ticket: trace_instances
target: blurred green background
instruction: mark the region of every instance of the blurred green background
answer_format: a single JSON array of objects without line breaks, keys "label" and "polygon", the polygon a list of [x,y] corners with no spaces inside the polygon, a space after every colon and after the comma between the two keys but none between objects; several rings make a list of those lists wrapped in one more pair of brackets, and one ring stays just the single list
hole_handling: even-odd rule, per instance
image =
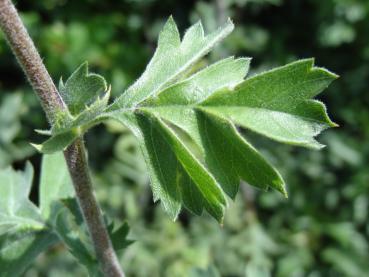
[{"label": "blurred green background", "polygon": [[[68,76],[82,61],[89,61],[91,70],[103,75],[112,85],[113,95],[119,94],[140,75],[154,50],[158,32],[168,16],[172,13],[182,32],[191,24],[201,18],[206,30],[213,30],[229,16],[234,20],[237,29],[203,63],[207,63],[229,55],[253,57],[251,74],[301,58],[316,57],[316,65],[325,67],[342,76],[319,98],[327,103],[332,117],[341,127],[327,131],[318,139],[328,146],[320,152],[282,145],[254,136],[253,141],[281,172],[287,181],[290,199],[286,200],[275,192],[260,192],[246,185],[242,186],[236,201],[231,204],[222,227],[206,215],[199,218],[183,212],[177,222],[171,222],[159,205],[153,203],[145,166],[135,140],[129,132],[111,121],[88,132],[86,139],[98,198],[104,209],[110,216],[122,221],[126,219],[131,227],[129,238],[138,240],[127,249],[120,258],[128,276],[213,276],[369,276],[369,159],[369,0],[229,0],[207,1],[135,0],[45,0],[39,1],[17,0],[17,6],[54,80]],[[23,168],[25,161],[30,158],[37,171],[40,167],[40,156],[29,145],[29,141],[38,142],[42,139],[32,130],[47,128],[47,123],[36,99],[0,33],[0,168],[12,165],[16,168]],[[86,276],[86,272],[60,244],[40,256],[24,276]],[[32,198],[37,203],[37,187],[33,187]]]}]

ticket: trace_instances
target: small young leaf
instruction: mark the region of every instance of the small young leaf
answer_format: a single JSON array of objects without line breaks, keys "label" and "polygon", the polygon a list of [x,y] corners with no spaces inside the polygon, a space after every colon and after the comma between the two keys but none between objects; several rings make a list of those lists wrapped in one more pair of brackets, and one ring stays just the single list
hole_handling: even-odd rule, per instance
[{"label": "small young leaf", "polygon": [[108,227],[108,232],[114,248],[117,252],[122,250],[126,248],[133,243],[135,242],[132,240],[127,239],[128,234],[130,229],[128,224],[125,222],[122,224],[117,228],[115,228],[115,225],[113,221]]},{"label": "small young leaf", "polygon": [[107,85],[105,79],[101,76],[96,74],[92,74],[88,72],[88,64],[84,62],[69,78],[64,85],[62,79],[60,80],[59,87],[59,91],[63,99],[72,115],[78,115],[84,110],[86,105],[90,105],[96,100],[99,95],[107,90]]},{"label": "small young leaf", "polygon": [[100,75],[89,73],[87,63],[84,63],[72,74],[65,84],[60,79],[59,88],[62,97],[69,110],[57,111],[51,131],[42,131],[42,133],[52,136],[42,144],[31,144],[40,152],[46,154],[51,154],[55,152],[64,150],[69,145],[78,137],[94,125],[100,122],[99,117],[104,111],[108,104],[110,94],[110,90],[107,86],[105,79]]}]

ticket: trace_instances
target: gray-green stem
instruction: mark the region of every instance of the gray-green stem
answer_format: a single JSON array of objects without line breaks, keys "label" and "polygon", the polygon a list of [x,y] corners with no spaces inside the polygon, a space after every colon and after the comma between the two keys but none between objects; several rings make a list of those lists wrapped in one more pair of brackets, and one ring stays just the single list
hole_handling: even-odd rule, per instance
[{"label": "gray-green stem", "polygon": [[[98,261],[102,271],[105,276],[120,277],[124,276],[111,242],[103,220],[102,213],[94,195],[92,185],[84,143],[82,138],[79,138],[63,152],[64,154],[73,183],[78,201],[92,240]],[[58,111],[66,109],[66,106],[60,96],[54,83],[42,61],[42,60],[34,44],[22,22],[14,6],[10,0],[0,0],[0,25],[13,52],[31,84],[39,99],[49,121],[52,124]]]}]

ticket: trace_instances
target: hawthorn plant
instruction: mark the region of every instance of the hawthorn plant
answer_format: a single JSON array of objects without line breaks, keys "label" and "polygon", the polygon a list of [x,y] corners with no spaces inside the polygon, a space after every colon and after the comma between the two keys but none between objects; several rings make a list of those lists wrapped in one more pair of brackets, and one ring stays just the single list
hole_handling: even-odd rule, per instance
[{"label": "hawthorn plant", "polygon": [[205,211],[222,224],[228,200],[235,198],[241,180],[252,186],[265,190],[271,187],[287,197],[286,185],[281,175],[246,138],[247,132],[253,132],[279,142],[316,149],[324,147],[314,139],[322,130],[337,126],[328,117],[324,104],[313,98],[328,86],[337,76],[323,68],[315,67],[313,59],[300,60],[245,79],[251,58],[227,58],[196,71],[194,66],[234,29],[233,23],[229,20],[216,31],[206,35],[200,22],[190,27],[181,38],[174,20],[170,17],[160,33],[156,51],[141,77],[116,99],[110,102],[110,88],[102,76],[89,73],[87,63],[82,64],[66,81],[60,80],[58,90],[54,85],[43,64],[14,7],[9,0],[0,0],[0,23],[10,45],[39,97],[51,125],[50,130],[36,130],[47,137],[42,144],[33,144],[43,155],[40,185],[40,206],[36,206],[28,198],[33,176],[32,166],[28,162],[24,171],[19,172],[9,168],[0,172],[0,276],[16,276],[22,274],[37,255],[51,245],[61,241],[68,249],[87,269],[91,276],[124,276],[114,253],[123,249],[131,243],[126,237],[128,232],[127,223],[116,227],[101,212],[93,193],[82,136],[91,128],[109,119],[114,119],[129,128],[139,141],[150,175],[154,201],[159,201],[172,220],[176,219],[183,208],[198,216]]}]

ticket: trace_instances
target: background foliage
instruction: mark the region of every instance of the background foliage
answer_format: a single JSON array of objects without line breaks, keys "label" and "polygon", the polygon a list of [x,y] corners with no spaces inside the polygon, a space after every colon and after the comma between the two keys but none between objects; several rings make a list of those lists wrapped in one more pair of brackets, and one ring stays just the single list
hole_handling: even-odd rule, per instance
[{"label": "background foliage", "polygon": [[[369,97],[367,93],[369,82],[369,2],[356,0],[220,0],[216,1],[98,0],[69,1],[65,0],[24,1],[17,4],[50,72],[56,81],[62,76],[67,77],[83,61],[88,60],[91,70],[103,75],[112,85],[114,95],[120,94],[143,70],[154,49],[158,31],[170,13],[174,15],[181,31],[201,17],[207,30],[212,30],[230,16],[236,24],[235,31],[204,63],[229,55],[253,57],[251,74],[274,66],[281,65],[299,58],[315,57],[317,65],[324,66],[341,76],[320,98],[329,106],[331,117],[342,127],[324,133],[319,140],[328,146],[320,152],[282,145],[255,137],[253,142],[281,171],[287,182],[290,198],[286,200],[276,192],[262,193],[247,186],[241,186],[241,193],[227,212],[224,226],[220,227],[215,220],[205,217],[197,218],[183,212],[177,222],[171,222],[160,207],[153,204],[145,167],[135,139],[122,127],[112,122],[94,129],[86,135],[98,198],[109,215],[121,221],[126,220],[131,224],[130,238],[138,240],[120,256],[128,276],[365,276],[369,271],[368,256],[369,230],[368,210],[369,206],[369,144],[365,144],[369,136]],[[35,185],[39,182],[40,157],[27,143],[41,140],[32,129],[45,129],[47,124],[38,103],[3,38],[0,33],[0,168],[12,165],[16,168],[23,168],[27,159],[31,160],[36,172]],[[25,276],[85,276],[86,272],[60,244],[41,256],[27,272]],[[37,204],[37,186],[34,185],[31,196]]]}]

